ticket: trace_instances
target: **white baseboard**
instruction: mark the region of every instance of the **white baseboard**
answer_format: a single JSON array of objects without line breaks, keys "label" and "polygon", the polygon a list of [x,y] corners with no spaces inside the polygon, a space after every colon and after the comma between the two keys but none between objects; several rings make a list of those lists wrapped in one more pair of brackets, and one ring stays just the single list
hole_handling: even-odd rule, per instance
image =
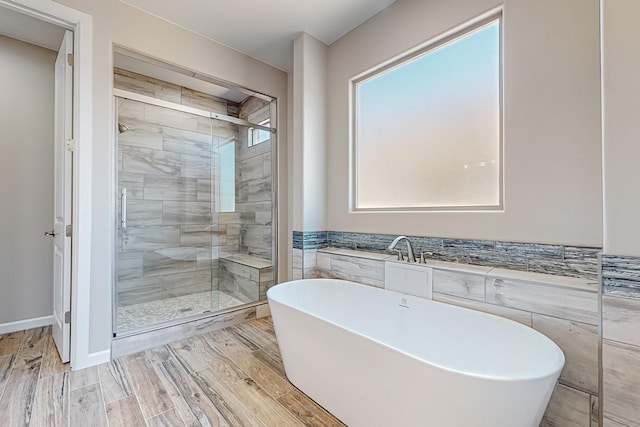
[{"label": "white baseboard", "polygon": [[29,329],[45,326],[53,324],[53,315],[16,321],[0,324],[0,334],[4,334]]}]

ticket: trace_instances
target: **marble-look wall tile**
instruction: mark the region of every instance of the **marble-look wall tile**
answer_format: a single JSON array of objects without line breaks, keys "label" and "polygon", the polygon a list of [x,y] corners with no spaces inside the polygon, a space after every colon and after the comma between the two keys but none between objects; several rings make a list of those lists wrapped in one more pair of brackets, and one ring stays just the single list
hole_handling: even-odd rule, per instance
[{"label": "marble-look wall tile", "polygon": [[236,290],[234,296],[235,296],[244,301],[258,301],[259,297],[259,291],[260,291],[258,282],[248,279],[234,277],[233,279],[235,286]]},{"label": "marble-look wall tile", "polygon": [[293,252],[292,265],[295,268],[302,269],[303,267],[303,250],[301,249],[293,249],[292,254]]},{"label": "marble-look wall tile", "polygon": [[322,270],[329,271],[331,270],[331,254],[321,252],[317,252],[316,255],[316,266],[317,268]]},{"label": "marble-look wall tile", "polygon": [[252,278],[251,277],[251,267],[247,265],[235,262],[222,258],[220,261],[220,268],[236,276],[248,279]]},{"label": "marble-look wall tile", "polygon": [[303,251],[303,266],[304,270],[315,269],[317,265],[317,250],[313,249],[307,249]]},{"label": "marble-look wall tile", "polygon": [[272,162],[272,152],[268,152],[263,155],[263,172],[265,176],[271,176],[272,172],[273,165]]},{"label": "marble-look wall tile", "polygon": [[207,157],[185,154],[181,154],[181,175],[184,177],[208,179],[211,179],[211,159]]},{"label": "marble-look wall tile", "polygon": [[129,128],[126,132],[118,133],[118,144],[121,146],[131,146],[157,150],[163,150],[163,141],[162,128],[159,126],[149,124],[136,120],[123,118],[121,122]]},{"label": "marble-look wall tile", "polygon": [[604,339],[602,344],[603,366],[603,401],[604,417],[627,426],[635,427],[639,425],[640,415],[640,373],[640,347],[630,345]]},{"label": "marble-look wall tile", "polygon": [[528,326],[532,326],[532,314],[529,312],[510,308],[498,305],[486,303],[474,300],[447,295],[433,292],[433,300],[463,307],[496,315],[513,320]]},{"label": "marble-look wall tile", "polygon": [[139,278],[143,276],[143,252],[132,252],[126,253],[118,253],[117,267],[118,273],[118,280],[125,280]]},{"label": "marble-look wall tile", "polygon": [[271,225],[272,217],[272,201],[263,201],[261,202],[247,202],[238,204],[238,210],[241,216],[241,222],[244,224],[254,223],[264,225]]},{"label": "marble-look wall tile", "polygon": [[142,174],[129,173],[122,171],[118,171],[118,181],[119,185],[118,194],[118,201],[121,194],[123,188],[127,189],[127,200],[138,199],[144,199],[144,175]]},{"label": "marble-look wall tile", "polygon": [[266,227],[262,225],[246,224],[242,224],[240,227],[240,245],[247,247],[267,248],[271,249],[272,240],[271,231],[271,227]]},{"label": "marble-look wall tile", "polygon": [[193,178],[174,177],[154,176],[145,175],[144,180],[144,200],[182,201],[197,201],[198,188],[197,187],[197,179]]},{"label": "marble-look wall tile", "polygon": [[608,295],[604,295],[602,299],[603,334],[604,338],[635,345],[640,347],[640,300],[627,298],[622,298]]},{"label": "marble-look wall tile", "polygon": [[181,101],[182,105],[188,106],[213,112],[226,115],[228,114],[227,107],[227,100],[220,98],[198,91],[183,87],[181,89]]},{"label": "marble-look wall tile", "polygon": [[162,136],[161,141],[163,151],[206,157],[211,157],[212,143],[212,139],[211,135],[166,127],[162,129]]},{"label": "marble-look wall tile", "polygon": [[144,104],[141,102],[130,100],[128,99],[118,98],[117,109],[119,119],[131,119],[139,121],[144,121]]},{"label": "marble-look wall tile", "polygon": [[589,427],[591,423],[591,402],[589,394],[558,384],[555,389],[548,406],[542,421],[539,427]]},{"label": "marble-look wall tile", "polygon": [[490,277],[486,277],[486,302],[566,319],[573,320],[594,325],[598,324],[598,311],[597,294],[593,292],[555,286],[549,286],[539,283],[533,283]]},{"label": "marble-look wall tile", "polygon": [[600,427],[600,410],[599,397],[591,395],[591,422],[590,427]]},{"label": "marble-look wall tile", "polygon": [[159,300],[172,297],[208,291],[211,290],[212,278],[212,272],[209,270],[192,271],[192,272],[145,277],[135,279],[118,281],[118,305],[128,305]]},{"label": "marble-look wall tile", "polygon": [[[230,122],[226,122],[217,120],[212,121],[212,133],[214,137],[214,142],[220,143],[239,139],[239,126]],[[241,147],[241,152],[246,149],[246,135],[245,137],[244,143]],[[257,154],[255,150],[249,150],[252,156]]]},{"label": "marble-look wall tile", "polygon": [[[196,132],[204,129],[199,129],[199,116],[192,114],[153,105],[145,104],[144,107],[144,120],[148,123],[184,130]],[[209,130],[202,133],[210,134],[210,125]]]},{"label": "marble-look wall tile", "polygon": [[384,287],[384,260],[375,260],[363,258],[351,257],[341,255],[331,254],[331,266],[330,273],[332,277],[339,278],[378,287]]},{"label": "marble-look wall tile", "polygon": [[211,201],[211,179],[197,179],[197,201],[202,202],[206,201],[209,202]]},{"label": "marble-look wall tile", "polygon": [[220,267],[221,286],[242,300],[249,301],[257,301],[262,298],[266,297],[266,291],[273,283],[273,268],[268,261],[243,254],[237,254],[229,257],[220,259],[219,263]]},{"label": "marble-look wall tile", "polygon": [[[597,326],[541,315],[533,313],[533,328],[550,338],[561,348],[565,355],[565,365],[560,378],[560,383],[597,395],[598,393],[598,371],[599,367],[598,350],[599,343]],[[554,298],[554,294],[550,294],[548,298]]]},{"label": "marble-look wall tile", "polygon": [[181,155],[176,153],[171,153],[163,151],[136,147],[131,147],[125,146],[123,149],[123,165],[122,170],[126,172],[137,173],[148,175],[162,175],[179,176],[181,171]]},{"label": "marble-look wall tile", "polygon": [[169,248],[152,252],[145,252],[143,256],[143,268],[144,276],[154,276],[178,273],[183,273],[196,270],[197,248]]},{"label": "marble-look wall tile", "polygon": [[[213,282],[212,271],[208,270],[196,270],[191,272],[172,275],[156,276],[162,278],[164,284],[171,284],[167,286],[163,292],[163,299],[188,295],[211,291]],[[189,276],[189,280],[176,280],[177,275],[185,275]]]},{"label": "marble-look wall tile", "polygon": [[449,271],[445,270],[433,269],[433,292],[462,297],[481,301],[485,301],[485,280],[483,275],[479,275]]},{"label": "marble-look wall tile", "polygon": [[240,181],[246,181],[261,178],[265,176],[264,165],[264,157],[265,156],[261,155],[242,160],[239,162],[238,167],[240,174]]},{"label": "marble-look wall tile", "polygon": [[209,248],[213,246],[217,246],[217,238],[216,234],[218,226],[206,224],[201,225],[181,225],[180,246],[185,247],[202,247]]},{"label": "marble-look wall tile", "polygon": [[160,201],[152,201],[131,199],[133,200],[127,200],[127,226],[136,226],[159,225],[163,225],[163,203]]},{"label": "marble-look wall tile", "polygon": [[135,73],[120,69],[114,67],[114,88],[120,89],[171,102],[177,103],[181,103],[181,90],[180,86]]},{"label": "marble-look wall tile", "polygon": [[258,179],[238,183],[239,202],[250,202],[267,201],[271,200],[271,196],[272,180],[270,176]]},{"label": "marble-look wall tile", "polygon": [[180,246],[180,228],[176,226],[153,226],[149,227],[128,227],[123,230],[123,248],[124,252],[133,252],[152,251],[164,248],[175,247]]},{"label": "marble-look wall tile", "polygon": [[[217,255],[214,259],[214,254],[211,249],[207,248],[199,248],[196,253],[196,270],[210,270],[218,267],[214,267],[213,261],[218,259]],[[213,272],[213,275],[216,276],[216,272]]]},{"label": "marble-look wall tile", "polygon": [[171,201],[163,201],[162,222],[165,225],[169,225],[210,224],[212,219],[210,203],[208,202],[193,202]]}]

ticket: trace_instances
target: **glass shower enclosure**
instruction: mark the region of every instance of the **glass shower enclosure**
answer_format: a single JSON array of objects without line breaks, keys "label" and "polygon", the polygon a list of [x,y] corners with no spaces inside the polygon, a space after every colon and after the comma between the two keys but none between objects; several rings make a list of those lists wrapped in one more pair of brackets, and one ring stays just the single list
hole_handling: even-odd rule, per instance
[{"label": "glass shower enclosure", "polygon": [[194,108],[115,88],[117,115],[116,264],[114,327],[115,336],[151,329],[177,322],[187,317],[200,316],[263,300],[274,279],[275,245],[274,197],[275,101],[250,96],[242,102],[223,109]]}]

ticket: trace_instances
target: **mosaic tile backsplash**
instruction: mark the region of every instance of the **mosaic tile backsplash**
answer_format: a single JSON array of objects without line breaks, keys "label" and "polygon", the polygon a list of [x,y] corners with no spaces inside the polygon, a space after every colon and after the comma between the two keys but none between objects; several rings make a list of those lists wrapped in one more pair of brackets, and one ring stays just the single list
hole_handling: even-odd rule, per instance
[{"label": "mosaic tile backsplash", "polygon": [[[416,253],[424,253],[425,258],[437,260],[503,268],[573,277],[596,279],[598,275],[598,255],[602,249],[597,247],[585,247],[529,243],[508,242],[483,240],[456,239],[413,236],[408,236]],[[332,247],[381,253],[387,253],[387,247],[397,235],[329,231],[303,232],[293,231],[293,248],[298,249],[317,249]],[[398,249],[405,249],[402,244]],[[640,278],[640,267],[637,272]]]},{"label": "mosaic tile backsplash", "polygon": [[603,293],[607,294],[640,299],[640,257],[603,255],[602,260]]}]

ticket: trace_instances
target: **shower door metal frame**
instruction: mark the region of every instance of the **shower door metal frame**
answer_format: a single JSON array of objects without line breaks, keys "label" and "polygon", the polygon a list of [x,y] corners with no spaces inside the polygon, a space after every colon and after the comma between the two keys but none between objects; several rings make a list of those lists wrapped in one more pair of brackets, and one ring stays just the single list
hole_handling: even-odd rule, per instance
[{"label": "shower door metal frame", "polygon": [[[113,205],[111,212],[110,219],[114,225],[118,223],[117,215],[118,184],[119,175],[118,170],[118,137],[119,133],[117,129],[118,117],[118,98],[135,101],[196,115],[207,118],[229,122],[241,126],[252,127],[270,132],[272,136],[271,141],[272,169],[271,173],[272,187],[271,195],[272,213],[272,255],[273,283],[277,283],[278,269],[278,221],[277,178],[278,164],[277,99],[272,97],[269,108],[270,114],[276,114],[276,127],[269,127],[247,121],[239,118],[179,104],[120,89],[113,88],[112,93],[114,100],[114,124],[115,128],[113,145],[115,162],[113,189]],[[113,269],[112,274],[112,338],[123,338],[198,320],[265,304],[266,300],[260,300],[223,309],[203,313],[159,323],[148,326],[119,333],[117,332],[118,292],[118,271],[117,246],[114,244],[111,256]],[[114,242],[118,242],[118,231],[120,227],[114,226]]]}]

